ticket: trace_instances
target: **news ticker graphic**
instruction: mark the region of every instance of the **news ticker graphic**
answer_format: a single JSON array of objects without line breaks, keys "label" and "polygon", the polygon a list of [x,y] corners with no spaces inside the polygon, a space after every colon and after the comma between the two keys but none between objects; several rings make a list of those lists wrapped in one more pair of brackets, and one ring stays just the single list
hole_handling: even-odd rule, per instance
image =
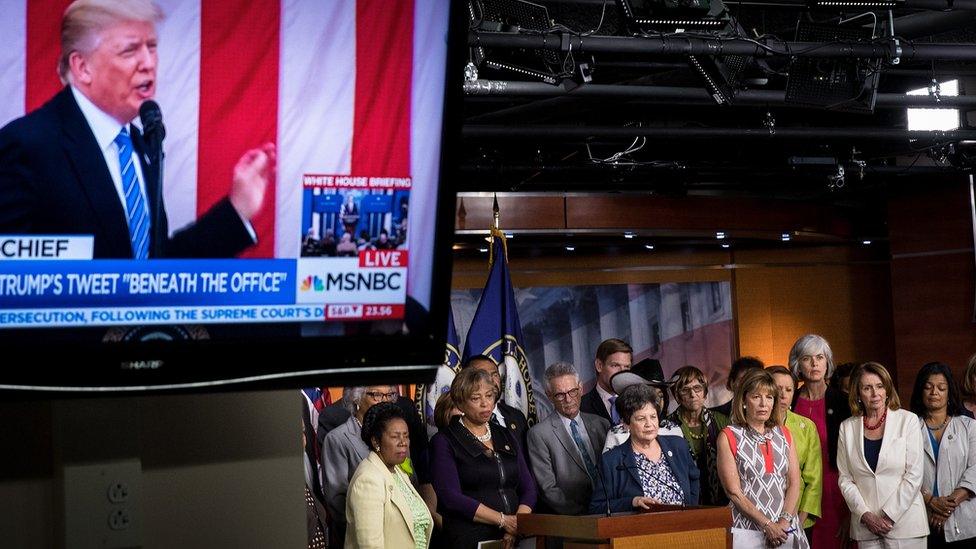
[{"label": "news ticker graphic", "polygon": [[403,319],[406,296],[407,252],[402,250],[370,250],[360,252],[358,257],[281,259],[111,260],[67,260],[0,261],[0,327],[94,326],[145,324],[334,321]]}]

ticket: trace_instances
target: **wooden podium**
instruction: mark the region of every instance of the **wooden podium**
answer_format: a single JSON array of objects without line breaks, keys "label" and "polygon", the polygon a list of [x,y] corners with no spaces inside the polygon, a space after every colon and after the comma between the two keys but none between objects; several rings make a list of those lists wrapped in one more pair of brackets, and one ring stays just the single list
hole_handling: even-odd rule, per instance
[{"label": "wooden podium", "polygon": [[731,508],[698,506],[690,507],[660,505],[639,513],[617,513],[610,517],[603,515],[571,516],[538,514],[523,514],[518,516],[518,533],[525,536],[536,536],[538,549],[546,548],[546,538],[558,538],[563,540],[565,549],[614,549],[656,547],[671,549],[732,549]]}]

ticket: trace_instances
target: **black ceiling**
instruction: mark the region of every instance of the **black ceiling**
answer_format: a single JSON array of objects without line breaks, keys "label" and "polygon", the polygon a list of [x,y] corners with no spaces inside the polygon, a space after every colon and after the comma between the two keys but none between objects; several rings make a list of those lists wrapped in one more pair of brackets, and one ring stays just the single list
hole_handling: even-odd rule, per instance
[{"label": "black ceiling", "polygon": [[[689,194],[728,194],[829,201],[854,206],[876,198],[904,175],[959,173],[970,168],[969,140],[976,136],[965,124],[955,132],[907,133],[904,91],[927,86],[933,77],[941,81],[960,77],[962,92],[976,71],[976,0],[909,0],[890,13],[902,56],[895,65],[891,55],[882,56],[869,74],[879,73],[876,102],[872,112],[844,112],[835,108],[800,106],[783,102],[788,78],[799,56],[767,55],[758,56],[737,83],[731,105],[718,105],[708,95],[701,76],[693,70],[686,55],[642,52],[594,51],[601,37],[615,37],[630,50],[665,42],[661,35],[625,22],[620,0],[535,0],[548,10],[548,28],[537,30],[485,24],[477,16],[486,0],[474,0],[469,40],[471,61],[481,61],[476,50],[493,38],[518,36],[532,41],[527,49],[493,48],[503,56],[516,54],[557,75],[555,85],[481,63],[476,81],[467,82],[464,106],[464,142],[459,191],[642,191],[674,196]],[[715,37],[752,39],[772,50],[785,51],[784,42],[794,41],[799,22],[838,27],[838,21],[865,13],[846,27],[874,26],[879,37],[868,43],[893,52],[888,11],[851,7],[844,11],[812,9],[793,0],[727,2],[728,23]],[[921,56],[920,44],[951,44],[934,55]],[[976,108],[971,98],[941,100],[940,104]],[[593,80],[584,84],[578,73],[580,62],[588,65]],[[679,44],[682,36],[668,33],[671,44]],[[702,58],[728,60],[729,56],[698,56]],[[844,45],[835,40],[816,47]],[[695,31],[694,36],[708,38],[707,31]],[[934,98],[924,97],[915,100],[935,104]],[[496,7],[512,0],[493,0]]]}]

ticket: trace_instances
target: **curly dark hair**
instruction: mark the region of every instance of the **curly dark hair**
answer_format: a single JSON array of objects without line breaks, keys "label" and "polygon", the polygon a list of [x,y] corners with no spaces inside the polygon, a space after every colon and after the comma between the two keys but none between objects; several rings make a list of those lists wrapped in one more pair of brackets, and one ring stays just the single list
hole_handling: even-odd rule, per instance
[{"label": "curly dark hair", "polygon": [[946,379],[948,388],[947,395],[947,415],[952,416],[962,415],[963,405],[958,386],[952,375],[951,368],[942,362],[930,362],[922,366],[916,377],[911,397],[910,404],[911,410],[924,420],[928,415],[928,411],[923,402],[923,396],[924,388],[930,376],[941,373]]},{"label": "curly dark hair", "polygon": [[367,410],[363,419],[361,431],[361,438],[371,450],[375,448],[375,441],[379,441],[383,433],[390,422],[395,419],[400,419],[406,421],[404,413],[397,404],[388,402],[381,402],[372,406]]},{"label": "curly dark hair", "polygon": [[648,404],[652,404],[658,415],[659,423],[664,419],[663,415],[662,404],[657,393],[650,385],[639,383],[625,388],[618,396],[615,402],[615,406],[620,416],[623,423],[629,423],[633,414]]}]

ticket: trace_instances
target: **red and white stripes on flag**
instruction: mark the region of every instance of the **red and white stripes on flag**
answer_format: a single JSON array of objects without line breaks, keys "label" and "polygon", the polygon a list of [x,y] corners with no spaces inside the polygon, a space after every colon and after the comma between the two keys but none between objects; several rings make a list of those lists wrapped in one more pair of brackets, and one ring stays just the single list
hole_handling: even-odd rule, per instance
[{"label": "red and white stripes on flag", "polygon": [[[170,227],[178,230],[226,194],[233,166],[244,151],[268,140],[278,143],[278,180],[268,194],[263,210],[253,222],[260,241],[245,257],[298,258],[302,229],[302,173],[357,174],[412,177],[409,242],[412,260],[408,276],[408,294],[429,306],[429,281],[439,160],[449,0],[158,0],[166,18],[159,26],[159,61],[157,95],[167,128],[164,194]],[[0,98],[0,126],[40,106],[62,88],[56,73],[60,20],[68,0],[4,0],[0,28]]]}]

